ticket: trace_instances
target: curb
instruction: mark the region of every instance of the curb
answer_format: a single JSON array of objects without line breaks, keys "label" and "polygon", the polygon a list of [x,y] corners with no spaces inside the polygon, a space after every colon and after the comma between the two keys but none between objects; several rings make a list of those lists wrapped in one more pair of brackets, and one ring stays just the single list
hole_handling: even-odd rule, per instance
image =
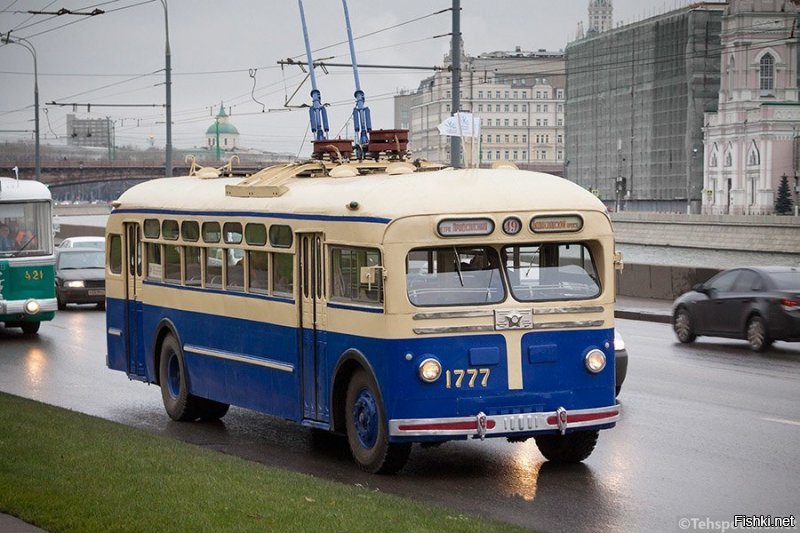
[{"label": "curb", "polygon": [[619,318],[668,324],[671,323],[671,315],[660,312],[636,311],[630,310],[616,309],[614,314],[615,318]]}]

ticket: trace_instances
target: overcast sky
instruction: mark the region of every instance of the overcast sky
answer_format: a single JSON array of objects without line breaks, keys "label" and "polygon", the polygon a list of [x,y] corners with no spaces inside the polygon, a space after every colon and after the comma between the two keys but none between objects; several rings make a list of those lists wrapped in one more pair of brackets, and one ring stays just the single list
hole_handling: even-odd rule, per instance
[{"label": "overcast sky", "polygon": [[[255,99],[263,103],[266,110],[284,108],[285,96],[295,91],[305,75],[296,67],[280,68],[275,62],[289,57],[306,60],[297,0],[168,0],[173,77],[173,144],[177,149],[205,145],[205,131],[222,100],[241,136],[241,146],[307,155],[310,137],[306,109],[261,113],[262,105],[250,98],[254,83],[249,71],[255,71]],[[65,134],[66,116],[73,108],[47,105],[52,102],[93,103],[90,114],[83,105],[77,111],[79,118],[110,118],[115,121],[117,145],[147,146],[150,141],[163,148],[165,139],[163,107],[100,107],[96,104],[164,104],[164,10],[160,0],[108,0],[90,4],[91,0],[0,0],[0,33],[27,38],[37,48],[42,137],[46,143]],[[440,65],[450,43],[449,36],[433,37],[451,32],[451,12],[431,15],[452,5],[450,0],[390,2],[386,0],[348,0],[358,63],[425,66]],[[586,23],[588,0],[462,0],[461,29],[466,52],[471,55],[500,50],[563,49],[574,37],[578,21]],[[18,45],[0,45],[0,131],[0,141],[33,136],[6,130],[33,130],[33,73],[31,54]],[[320,49],[313,59],[335,57],[329,61],[350,62],[347,40],[341,0],[304,0],[312,49]],[[362,68],[359,73],[375,128],[393,128],[392,96],[400,89],[414,89],[429,72]],[[349,68],[331,68],[327,74],[318,71],[317,78],[323,101],[329,103],[331,137],[343,135],[353,104],[354,76]],[[690,3],[684,0],[614,0],[614,23],[639,20]],[[107,12],[93,17],[66,15],[30,15],[28,11],[54,12],[63,9],[85,12],[98,8]],[[310,102],[308,80],[290,103],[299,104]]]}]

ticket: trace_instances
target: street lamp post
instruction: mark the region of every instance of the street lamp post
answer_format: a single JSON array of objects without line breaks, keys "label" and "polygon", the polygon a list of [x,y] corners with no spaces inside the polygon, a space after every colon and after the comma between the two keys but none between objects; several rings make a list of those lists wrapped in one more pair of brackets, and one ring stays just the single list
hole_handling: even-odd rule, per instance
[{"label": "street lamp post", "polygon": [[166,0],[160,0],[164,9],[165,25],[165,64],[166,106],[166,124],[165,177],[172,177],[172,133],[171,100],[171,53],[169,39],[168,8]]},{"label": "street lamp post", "polygon": [[2,42],[6,44],[16,44],[25,48],[32,54],[34,65],[34,96],[35,118],[35,176],[37,181],[40,181],[41,173],[40,144],[39,102],[38,81],[38,66],[36,50],[28,40],[20,37],[11,38],[8,33],[2,38]]}]

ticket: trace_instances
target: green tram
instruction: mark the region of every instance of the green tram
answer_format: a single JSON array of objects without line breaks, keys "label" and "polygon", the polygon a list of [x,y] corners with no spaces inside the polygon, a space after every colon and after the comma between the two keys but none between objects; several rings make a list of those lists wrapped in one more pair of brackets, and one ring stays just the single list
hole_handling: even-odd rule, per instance
[{"label": "green tram", "polygon": [[25,334],[37,334],[41,321],[52,320],[57,308],[54,277],[53,224],[52,199],[49,189],[41,182],[0,177],[0,321],[7,327],[21,327]]}]

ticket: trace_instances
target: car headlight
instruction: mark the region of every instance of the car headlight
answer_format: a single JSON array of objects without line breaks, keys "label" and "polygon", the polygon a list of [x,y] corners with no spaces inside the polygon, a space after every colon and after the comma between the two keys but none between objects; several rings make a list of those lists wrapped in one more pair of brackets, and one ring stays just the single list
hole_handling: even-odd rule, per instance
[{"label": "car headlight", "polygon": [[614,347],[615,351],[619,351],[624,350],[626,349],[624,340],[623,339],[616,329],[614,331]]},{"label": "car headlight", "polygon": [[64,282],[64,286],[70,288],[83,288],[84,286],[84,281],[80,280],[76,281],[68,281]]},{"label": "car headlight", "polygon": [[442,369],[441,365],[438,360],[431,358],[427,358],[420,363],[419,368],[419,376],[422,381],[429,383],[436,381],[440,377]]},{"label": "car headlight", "polygon": [[27,315],[35,315],[39,313],[41,309],[39,302],[33,299],[30,299],[25,302],[23,307],[24,311]]},{"label": "car headlight", "polygon": [[598,349],[593,349],[586,354],[584,362],[586,367],[589,372],[594,373],[599,373],[605,368],[606,364],[606,357],[604,353]]}]

